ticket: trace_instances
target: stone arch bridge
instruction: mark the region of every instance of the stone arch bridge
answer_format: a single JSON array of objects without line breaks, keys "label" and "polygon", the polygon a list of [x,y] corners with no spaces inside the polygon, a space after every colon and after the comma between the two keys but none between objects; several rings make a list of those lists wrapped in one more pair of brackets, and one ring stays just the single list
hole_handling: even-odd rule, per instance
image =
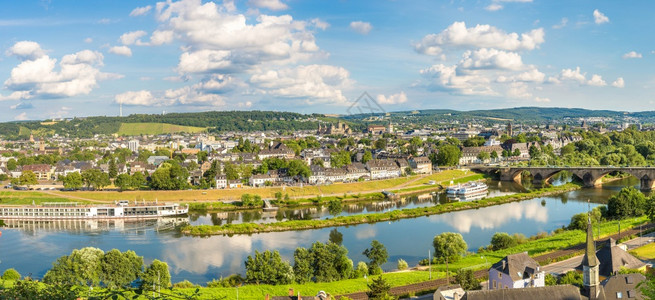
[{"label": "stone arch bridge", "polygon": [[655,168],[647,167],[497,167],[482,166],[478,167],[472,167],[471,170],[478,171],[489,174],[500,174],[500,181],[508,181],[521,182],[521,175],[525,170],[532,174],[534,184],[541,184],[545,183],[552,177],[558,173],[564,171],[568,171],[582,180],[585,187],[596,187],[602,184],[602,178],[608,174],[617,171],[630,174],[640,180],[641,190],[652,190],[655,186]]}]

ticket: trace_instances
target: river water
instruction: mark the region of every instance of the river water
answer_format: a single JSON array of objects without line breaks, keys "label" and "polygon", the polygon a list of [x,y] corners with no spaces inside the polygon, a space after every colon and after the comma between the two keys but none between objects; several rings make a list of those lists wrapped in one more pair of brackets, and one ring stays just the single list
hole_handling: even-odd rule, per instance
[{"label": "river water", "polygon": [[[423,195],[408,197],[395,202],[352,204],[344,204],[340,212],[328,207],[293,209],[283,209],[272,214],[255,211],[212,214],[192,214],[188,218],[168,219],[135,222],[111,221],[64,221],[43,223],[6,221],[8,227],[2,229],[0,240],[0,271],[9,268],[16,268],[21,274],[41,278],[59,256],[70,254],[71,250],[91,246],[107,251],[115,248],[122,251],[133,250],[148,263],[155,259],[167,262],[170,268],[173,283],[187,279],[195,283],[203,284],[213,279],[244,272],[244,259],[256,250],[277,250],[289,261],[293,261],[293,252],[296,247],[310,247],[314,241],[340,240],[349,250],[349,256],[355,263],[366,260],[362,253],[375,238],[386,246],[390,257],[384,269],[393,269],[399,258],[405,259],[410,266],[427,257],[434,236],[443,232],[461,232],[471,252],[489,244],[492,235],[496,232],[520,233],[529,236],[542,232],[548,232],[568,224],[571,216],[606,202],[607,198],[625,186],[639,184],[635,178],[629,178],[607,184],[601,188],[577,190],[553,197],[544,197],[478,209],[389,222],[323,229],[231,236],[216,236],[203,238],[183,236],[175,229],[175,225],[187,223],[198,224],[220,224],[246,222],[274,222],[287,219],[313,219],[330,217],[336,214],[347,215],[416,207],[438,205],[446,201],[445,195]],[[525,187],[509,182],[488,181],[491,197],[523,191]]]}]

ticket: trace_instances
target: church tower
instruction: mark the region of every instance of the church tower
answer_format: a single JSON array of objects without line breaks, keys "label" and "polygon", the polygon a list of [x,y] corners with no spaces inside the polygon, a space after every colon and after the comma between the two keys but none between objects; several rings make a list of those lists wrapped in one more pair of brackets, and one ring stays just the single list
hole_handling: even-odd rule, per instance
[{"label": "church tower", "polygon": [[592,224],[589,217],[587,228],[586,247],[584,256],[582,261],[583,271],[583,292],[590,300],[597,299],[600,292],[599,273],[599,269],[600,263],[595,253],[596,251],[593,238]]}]

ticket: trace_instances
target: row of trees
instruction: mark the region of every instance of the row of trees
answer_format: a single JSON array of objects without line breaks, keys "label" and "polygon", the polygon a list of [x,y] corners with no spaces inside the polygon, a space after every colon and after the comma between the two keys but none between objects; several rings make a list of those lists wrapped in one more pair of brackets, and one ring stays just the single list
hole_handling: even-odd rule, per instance
[{"label": "row of trees", "polygon": [[263,252],[255,251],[255,256],[248,256],[245,262],[246,272],[245,282],[260,284],[289,284],[293,282],[303,283],[310,282],[327,282],[360,277],[369,274],[378,274],[382,273],[381,265],[388,260],[387,247],[375,240],[371,242],[371,246],[362,253],[369,259],[368,263],[360,262],[355,270],[352,260],[348,258],[348,250],[342,245],[330,241],[326,243],[316,242],[309,248],[300,247],[295,250],[293,268],[288,261],[284,261],[278,252],[268,250]]}]

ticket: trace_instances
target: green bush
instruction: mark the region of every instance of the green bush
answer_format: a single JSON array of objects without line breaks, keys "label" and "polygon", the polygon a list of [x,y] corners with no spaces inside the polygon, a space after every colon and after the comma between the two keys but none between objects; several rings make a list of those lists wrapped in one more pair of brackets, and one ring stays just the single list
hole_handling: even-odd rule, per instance
[{"label": "green bush", "polygon": [[173,284],[173,288],[191,288],[195,287],[195,285],[189,281],[187,280],[186,280]]},{"label": "green bush", "polygon": [[397,265],[398,269],[401,270],[406,270],[408,268],[408,264],[405,260],[401,259],[399,259]]},{"label": "green bush", "polygon": [[4,280],[11,280],[13,281],[20,280],[21,276],[19,272],[12,268],[6,270],[5,271],[1,277]]}]

